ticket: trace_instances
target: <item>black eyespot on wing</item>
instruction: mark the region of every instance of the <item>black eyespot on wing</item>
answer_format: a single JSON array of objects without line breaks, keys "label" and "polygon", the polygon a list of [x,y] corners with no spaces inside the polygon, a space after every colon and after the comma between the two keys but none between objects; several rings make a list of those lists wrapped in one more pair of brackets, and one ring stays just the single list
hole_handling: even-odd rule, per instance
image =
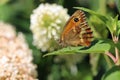
[{"label": "black eyespot on wing", "polygon": [[78,18],[74,18],[74,21],[77,22],[80,20]]}]

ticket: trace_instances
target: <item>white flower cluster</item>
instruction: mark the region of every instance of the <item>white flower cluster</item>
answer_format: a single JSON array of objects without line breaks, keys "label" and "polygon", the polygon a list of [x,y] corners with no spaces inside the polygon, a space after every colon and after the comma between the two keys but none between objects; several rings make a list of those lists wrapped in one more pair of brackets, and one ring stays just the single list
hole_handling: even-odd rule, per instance
[{"label": "white flower cluster", "polygon": [[37,74],[36,70],[35,70],[36,68],[36,64],[35,66],[32,62],[33,57],[32,59],[32,52],[28,47],[28,46],[25,41],[24,37],[22,33],[18,33],[18,36],[16,36],[16,34],[15,29],[11,25],[3,23],[4,22],[0,22],[0,80],[36,80]]},{"label": "white flower cluster", "polygon": [[47,4],[40,4],[40,6],[34,10],[32,15],[31,16],[31,23],[30,28],[33,34],[33,40],[34,38],[33,44],[43,51],[50,50],[54,50],[55,47],[56,49],[56,42],[58,42],[54,40],[60,39],[59,38],[59,34],[60,36],[61,31],[63,28],[65,24],[69,17],[69,15],[67,13],[67,9],[65,9],[61,6],[56,4],[51,4],[45,3]]}]

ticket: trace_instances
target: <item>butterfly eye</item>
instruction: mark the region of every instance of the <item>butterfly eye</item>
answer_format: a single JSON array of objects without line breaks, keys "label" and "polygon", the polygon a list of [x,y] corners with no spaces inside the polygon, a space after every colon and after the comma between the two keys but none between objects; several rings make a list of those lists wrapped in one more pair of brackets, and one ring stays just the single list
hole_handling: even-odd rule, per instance
[{"label": "butterfly eye", "polygon": [[78,18],[74,18],[74,21],[77,22],[80,20]]}]

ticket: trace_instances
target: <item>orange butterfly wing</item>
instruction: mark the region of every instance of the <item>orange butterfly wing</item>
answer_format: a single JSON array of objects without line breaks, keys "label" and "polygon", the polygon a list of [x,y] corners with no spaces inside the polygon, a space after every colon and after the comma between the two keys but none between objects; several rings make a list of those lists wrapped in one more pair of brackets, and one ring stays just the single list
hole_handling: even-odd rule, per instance
[{"label": "orange butterfly wing", "polygon": [[63,31],[61,36],[60,39],[60,44],[63,46],[79,46],[77,45],[88,46],[86,47],[90,46],[92,38],[93,38],[93,35],[91,29],[88,25],[86,21],[86,18],[84,12],[80,10],[77,10],[71,17],[66,24]]}]

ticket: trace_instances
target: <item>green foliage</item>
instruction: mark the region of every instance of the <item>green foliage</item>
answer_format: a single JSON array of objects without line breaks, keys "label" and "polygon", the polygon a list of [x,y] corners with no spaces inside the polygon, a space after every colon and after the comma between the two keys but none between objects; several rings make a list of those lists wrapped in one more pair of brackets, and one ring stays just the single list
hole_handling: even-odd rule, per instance
[{"label": "green foliage", "polygon": [[[117,37],[119,38],[120,34],[120,22],[119,18],[120,10],[120,0],[69,0],[69,2],[66,0],[0,0],[0,20],[3,21],[10,23],[16,26],[16,30],[21,32],[25,34],[27,42],[28,42],[30,49],[32,49],[34,58],[34,63],[39,67],[37,68],[38,74],[38,78],[41,80],[100,80],[101,78],[102,77],[102,80],[119,80],[120,72],[120,66],[111,67],[114,66],[114,65],[110,58],[103,53],[108,52],[106,51],[111,52],[115,56],[115,52],[114,48],[117,47],[120,53],[120,41],[114,42],[112,38]],[[75,11],[72,7],[75,6],[83,6],[81,7],[75,7],[76,9],[80,9],[84,11],[89,13],[90,14],[86,14],[88,22],[93,29],[95,37],[90,47],[79,46],[75,47],[70,46],[51,52],[41,52],[41,50],[37,49],[36,48],[32,43],[33,41],[33,37],[31,33],[29,28],[30,26],[30,14],[31,16],[33,10],[43,2],[44,3],[56,3],[68,9],[68,13],[71,14]],[[60,55],[64,56],[65,54],[67,57],[68,53],[69,55],[73,54],[79,55],[87,55],[81,58],[83,58],[84,59],[79,62],[73,63],[73,65],[65,66],[74,60],[77,60],[76,56],[75,58],[68,57],[69,59],[69,63],[68,61],[64,61],[64,59],[59,59],[55,57],[57,56],[49,56],[51,55],[55,55],[59,56]],[[71,70],[72,68],[74,72],[75,67],[77,68],[77,72],[76,74],[72,74]],[[44,25],[50,24],[50,22],[45,22],[48,23]],[[116,11],[118,9],[119,13]],[[43,59],[42,55],[43,56],[45,57]],[[56,59],[57,60],[59,61],[57,63]],[[103,78],[102,76],[103,74],[104,74]],[[110,69],[108,68],[113,67]],[[83,8],[86,7],[88,8]]]},{"label": "green foliage", "polygon": [[120,0],[115,0],[115,2],[119,12],[120,14]]},{"label": "green foliage", "polygon": [[[55,51],[44,55],[44,57],[49,55],[63,55],[63,54],[75,54],[75,53],[103,53],[110,50],[111,49],[111,45],[108,43],[109,41],[107,40],[108,42],[106,42],[106,40],[99,40],[97,43],[95,40],[93,43],[90,47],[83,47],[83,46],[78,46],[78,47],[67,47],[67,48],[63,48],[57,51]],[[110,43],[111,43],[111,42]],[[113,46],[113,45],[112,45]],[[102,47],[102,48],[101,48]]]},{"label": "green foliage", "polygon": [[17,28],[16,29],[20,31],[26,31],[24,32],[29,31],[31,30],[29,30],[29,26],[30,20],[29,22],[30,14],[31,14],[34,7],[33,2],[33,0],[17,0],[12,2],[11,0],[11,4],[8,4],[0,5],[0,20],[7,22],[8,22],[15,25]]},{"label": "green foliage", "polygon": [[[118,20],[118,16],[117,16],[114,18],[110,17],[112,16],[107,15],[103,15],[89,9],[81,7],[75,7],[73,8],[80,9],[89,13],[99,18],[99,20],[103,21],[102,22],[110,32],[112,36],[112,40],[106,40],[108,39],[102,40],[98,39],[98,40],[96,43],[95,39],[90,47],[77,46],[79,47],[69,47],[63,48],[59,50],[55,51],[52,52],[44,55],[45,58],[45,56],[54,55],[59,55],[70,54],[74,54],[78,53],[76,54],[83,53],[102,53],[109,52],[109,51],[113,53],[114,53],[114,48],[117,47],[117,49],[120,49],[120,44],[118,40],[116,44],[116,42],[114,42],[114,37],[119,37],[120,31],[120,21]],[[110,80],[110,77],[111,79],[112,80],[114,79],[112,78],[111,77],[115,77],[116,75],[116,80],[118,80],[118,76],[120,75],[119,73],[113,73],[111,72],[112,75],[108,75],[108,76],[103,78],[103,80]],[[105,75],[109,73],[109,71],[105,74]],[[114,67],[113,69],[115,69]]]},{"label": "green foliage", "polygon": [[105,73],[103,77],[102,76],[102,80],[119,80],[120,78],[120,66],[115,66],[113,67]]},{"label": "green foliage", "polygon": [[33,61],[34,63],[39,64],[41,60],[41,53],[34,45],[33,47],[32,40],[33,42],[32,35],[33,34],[28,33],[24,33],[26,40],[28,43],[31,50],[32,48],[33,56],[35,59]]},{"label": "green foliage", "polygon": [[8,0],[0,0],[0,5],[3,5],[7,3],[8,2],[10,1]]},{"label": "green foliage", "polygon": [[117,35],[119,36],[120,32],[120,19],[117,24],[117,28],[116,31],[117,29],[116,34]]},{"label": "green foliage", "polygon": [[17,12],[13,9],[12,8],[10,5],[4,4],[6,5],[0,5],[0,20],[7,21],[13,17],[16,13]]},{"label": "green foliage", "polygon": [[[71,54],[72,52],[72,54],[80,52],[78,53],[103,53],[107,51],[112,51],[110,50],[111,48],[109,47],[113,47],[114,49],[115,45],[114,42],[113,44],[111,39],[111,41],[105,40],[103,41],[99,41],[90,47],[86,48],[82,47],[83,46],[77,47],[69,47],[61,49],[62,50],[55,51],[51,53],[46,54],[45,56],[50,55],[58,55],[62,54],[60,55],[65,54]],[[119,35],[119,27],[118,16],[114,17],[116,18],[114,20],[113,18],[109,16],[105,16],[95,12],[91,10],[85,8],[75,7],[75,8],[83,10],[90,13],[91,14],[96,15],[102,22],[103,20],[103,22],[109,30],[111,33],[112,34],[116,33],[115,34],[115,35]],[[118,46],[116,47],[120,48]],[[107,43],[104,43],[105,42]],[[117,45],[119,44],[116,44]]]}]

